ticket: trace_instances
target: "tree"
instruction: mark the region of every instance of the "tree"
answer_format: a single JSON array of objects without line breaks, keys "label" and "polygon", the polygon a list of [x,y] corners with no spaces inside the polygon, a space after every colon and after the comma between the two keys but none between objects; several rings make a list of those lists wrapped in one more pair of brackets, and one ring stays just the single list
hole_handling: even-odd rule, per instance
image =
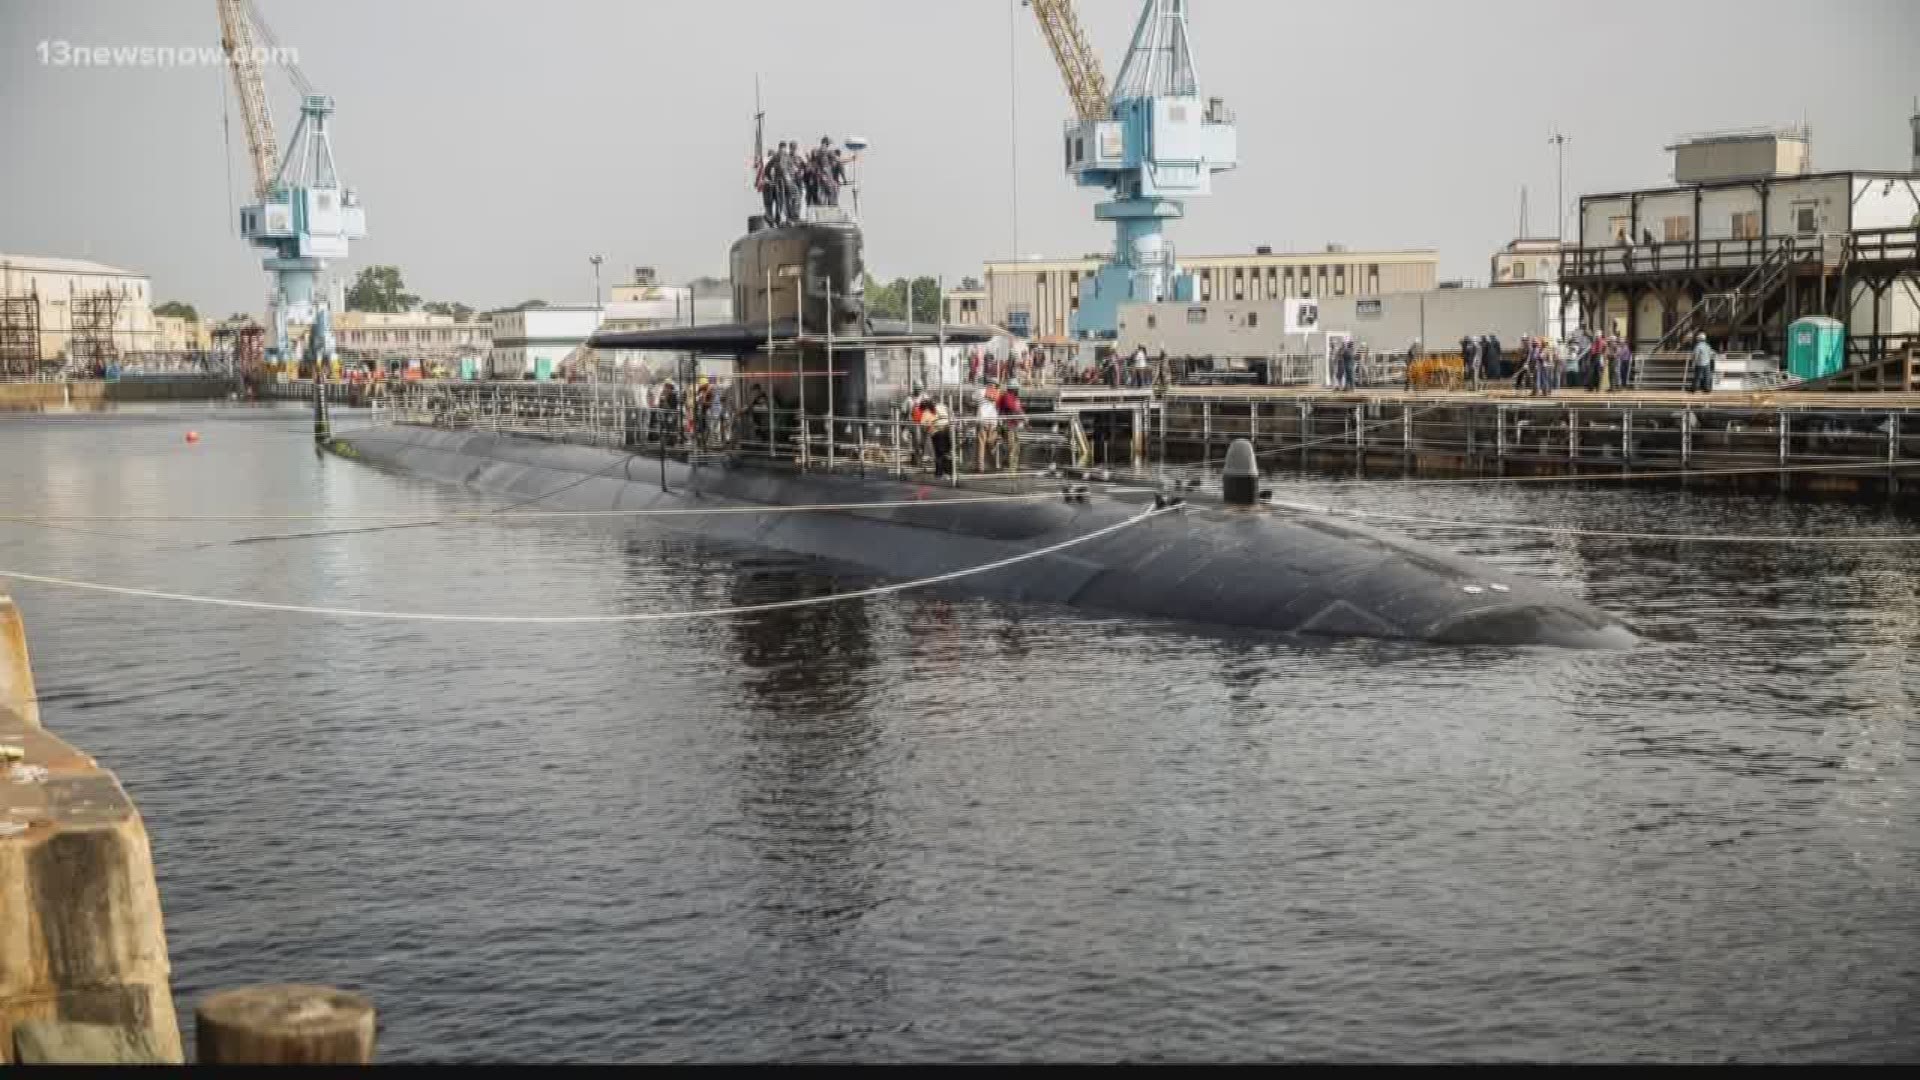
[{"label": "tree", "polygon": [[183,318],[191,322],[199,322],[199,317],[197,311],[193,305],[182,301],[170,300],[154,307],[152,313],[157,316]]},{"label": "tree", "polygon": [[549,307],[548,302],[540,299],[529,299],[504,310],[513,311],[522,311],[532,309]]},{"label": "tree", "polygon": [[872,318],[905,319],[904,289],[896,289],[893,284],[882,284],[869,273],[864,278],[864,295],[866,312]]},{"label": "tree", "polygon": [[425,313],[450,316],[461,322],[467,321],[473,315],[474,309],[464,303],[443,301],[430,301],[421,305],[421,310]]},{"label": "tree", "polygon": [[865,280],[865,299],[867,312],[871,317],[902,320],[908,319],[908,297],[910,291],[912,303],[912,321],[917,324],[933,324],[940,320],[940,300],[938,283],[935,278],[924,275],[913,279],[897,278],[883,286],[869,274]]},{"label": "tree", "polygon": [[978,279],[971,276],[967,276],[962,279],[960,286],[961,290],[976,291],[981,290],[981,285]]},{"label": "tree", "polygon": [[934,324],[940,322],[942,315],[939,282],[935,278],[928,276],[921,276],[913,279],[911,290],[913,321],[918,324]]},{"label": "tree", "polygon": [[352,286],[346,292],[346,305],[349,310],[369,312],[395,313],[411,311],[420,299],[417,295],[407,293],[398,267],[390,265],[374,265],[360,269]]}]

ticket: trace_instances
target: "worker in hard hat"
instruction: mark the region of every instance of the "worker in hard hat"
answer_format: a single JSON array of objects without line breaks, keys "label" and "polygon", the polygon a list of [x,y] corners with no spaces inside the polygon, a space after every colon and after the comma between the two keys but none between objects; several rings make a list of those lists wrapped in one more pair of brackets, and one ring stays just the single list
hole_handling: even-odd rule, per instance
[{"label": "worker in hard hat", "polygon": [[979,393],[976,407],[977,427],[978,471],[984,473],[990,471],[995,464],[998,429],[998,401],[1000,394],[996,380],[989,380]]},{"label": "worker in hard hat", "polygon": [[944,402],[932,401],[930,408],[923,408],[921,425],[929,434],[933,452],[936,474],[950,474],[952,465],[952,440],[950,412]]},{"label": "worker in hard hat", "polygon": [[1696,340],[1692,352],[1692,359],[1690,377],[1688,384],[1688,392],[1697,391],[1709,394],[1713,390],[1715,354],[1704,331],[1696,334]]},{"label": "worker in hard hat", "polygon": [[1025,410],[1020,395],[1020,382],[1016,379],[1010,379],[996,402],[1000,433],[999,438],[1006,467],[1010,469],[1017,468],[1019,461],[1019,441]]}]

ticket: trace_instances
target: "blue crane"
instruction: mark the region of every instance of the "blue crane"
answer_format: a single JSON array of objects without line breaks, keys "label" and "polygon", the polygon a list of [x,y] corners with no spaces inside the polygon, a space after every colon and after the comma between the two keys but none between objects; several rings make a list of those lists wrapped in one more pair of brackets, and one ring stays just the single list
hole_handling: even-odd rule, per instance
[{"label": "blue crane", "polygon": [[308,327],[305,354],[317,363],[332,360],[334,351],[326,298],[319,282],[328,260],[347,257],[349,241],[365,237],[365,217],[356,192],[340,183],[326,124],[335,107],[332,98],[315,93],[296,64],[287,70],[301,96],[301,112],[284,158],[277,159],[276,139],[262,74],[262,58],[269,50],[257,44],[256,33],[278,51],[271,30],[248,0],[218,0],[223,49],[228,57],[243,114],[253,174],[255,202],[240,209],[241,235],[267,252],[262,264],[273,279],[266,353],[269,363],[293,363],[290,327]]},{"label": "blue crane", "polygon": [[1099,63],[1078,23],[1071,0],[1025,0],[1032,7],[1063,76],[1076,113],[1064,131],[1065,169],[1081,186],[1107,190],[1113,197],[1095,206],[1095,218],[1114,223],[1114,250],[1092,278],[1083,280],[1071,331],[1079,338],[1110,339],[1116,336],[1119,306],[1124,303],[1195,299],[1193,276],[1181,272],[1163,230],[1167,221],[1184,215],[1184,198],[1210,194],[1212,175],[1237,166],[1237,131],[1222,98],[1201,98],[1189,43],[1186,0],[1145,0],[1123,66],[1110,92],[1102,90]]}]

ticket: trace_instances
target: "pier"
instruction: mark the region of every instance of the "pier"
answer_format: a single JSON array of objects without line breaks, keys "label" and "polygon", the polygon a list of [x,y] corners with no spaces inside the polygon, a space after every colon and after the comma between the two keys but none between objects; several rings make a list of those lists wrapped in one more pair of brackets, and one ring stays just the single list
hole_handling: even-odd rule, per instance
[{"label": "pier", "polygon": [[1219,460],[1231,439],[1248,437],[1268,464],[1451,476],[1522,475],[1660,476],[1678,482],[1814,493],[1911,495],[1920,471],[1920,394],[1697,394],[1639,391],[1600,393],[1566,391],[1545,398],[1504,391],[1463,392],[1182,387],[1168,390],[1155,404],[1150,438],[1166,461]]},{"label": "pier", "polygon": [[[1263,469],[1302,468],[1445,477],[1576,476],[1818,495],[1908,497],[1920,490],[1920,393],[1894,393],[1565,391],[1539,398],[1508,390],[1430,391],[1191,386],[1154,389],[1045,384],[1032,387],[1016,468],[1059,466],[1130,469],[1220,462],[1233,439],[1251,440]],[[376,406],[375,422],[425,423],[660,451],[662,433],[692,430],[690,418],[670,419],[634,404],[630,388],[576,383],[408,383]],[[893,421],[817,415],[801,420],[781,414],[781,452],[809,468],[868,467],[881,456],[898,470],[912,437]],[[942,385],[933,391],[955,411],[956,460],[973,460],[975,422],[963,412],[978,388]],[[701,457],[774,450],[742,439],[714,438],[696,450],[668,436],[666,452]]]},{"label": "pier", "polygon": [[123,377],[115,380],[89,379],[36,379],[0,381],[0,413],[64,410],[99,410],[120,403],[166,401],[224,400],[239,388],[238,380],[210,375],[167,375],[157,376]]},{"label": "pier", "polygon": [[[112,772],[43,726],[22,617],[12,599],[0,593],[0,1064],[179,1064],[185,1055],[170,982],[171,969],[148,835],[139,811]],[[195,1013],[200,1063],[370,1063],[376,1026],[373,1008],[363,997],[325,987],[281,985],[233,989],[208,996]]]}]

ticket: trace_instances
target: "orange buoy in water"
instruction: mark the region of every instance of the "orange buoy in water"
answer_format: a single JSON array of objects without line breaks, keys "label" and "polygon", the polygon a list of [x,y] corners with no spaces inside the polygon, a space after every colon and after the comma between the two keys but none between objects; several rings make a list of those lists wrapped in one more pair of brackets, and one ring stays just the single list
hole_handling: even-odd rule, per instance
[{"label": "orange buoy in water", "polygon": [[198,443],[200,440],[200,436],[199,432],[190,429],[185,436],[186,442],[190,444]]}]

